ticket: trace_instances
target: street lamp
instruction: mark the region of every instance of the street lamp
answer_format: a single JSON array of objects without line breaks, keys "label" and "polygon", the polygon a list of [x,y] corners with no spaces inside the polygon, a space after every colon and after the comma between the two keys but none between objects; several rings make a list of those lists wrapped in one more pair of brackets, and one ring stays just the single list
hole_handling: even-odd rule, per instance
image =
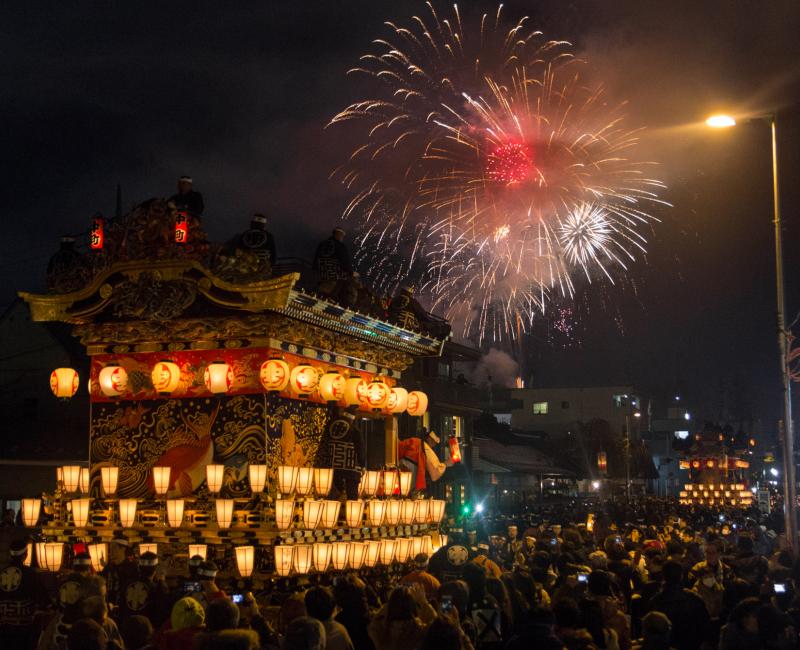
[{"label": "street lamp", "polygon": [[[787,542],[793,553],[797,553],[796,539],[797,533],[795,472],[790,370],[788,362],[788,349],[787,332],[785,324],[785,300],[779,184],[777,145],[777,121],[775,112],[745,120],[746,123],[752,119],[763,120],[769,124],[771,135],[772,171],[776,280],[777,321],[780,363],[783,385],[784,413],[782,442],[783,446],[784,517]],[[723,128],[736,126],[736,119],[728,115],[718,114],[708,118],[705,124],[715,128]]]}]

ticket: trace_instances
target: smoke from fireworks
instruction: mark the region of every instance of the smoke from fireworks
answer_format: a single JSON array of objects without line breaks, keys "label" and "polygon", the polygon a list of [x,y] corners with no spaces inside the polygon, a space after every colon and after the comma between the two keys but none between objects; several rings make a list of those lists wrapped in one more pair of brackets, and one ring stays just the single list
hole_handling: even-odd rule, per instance
[{"label": "smoke from fireworks", "polygon": [[462,324],[464,336],[498,338],[519,336],[545,309],[549,300],[573,297],[575,277],[615,279],[645,250],[641,229],[653,219],[648,212],[663,184],[647,175],[648,163],[636,159],[637,133],[623,125],[622,107],[608,103],[601,88],[587,86],[581,78],[585,63],[573,55],[567,42],[545,40],[541,33],[525,27],[526,18],[505,31],[500,11],[465,27],[456,6],[451,18],[441,19],[429,3],[430,17],[413,17],[408,27],[388,23],[392,36],[374,42],[379,52],[361,57],[361,65],[350,72],[366,75],[374,82],[375,96],[352,104],[333,118],[332,123],[352,123],[359,129],[360,145],[333,175],[354,193],[344,216],[360,219],[361,261],[378,270],[378,287],[391,292],[401,281],[414,281],[430,298],[433,309]]}]

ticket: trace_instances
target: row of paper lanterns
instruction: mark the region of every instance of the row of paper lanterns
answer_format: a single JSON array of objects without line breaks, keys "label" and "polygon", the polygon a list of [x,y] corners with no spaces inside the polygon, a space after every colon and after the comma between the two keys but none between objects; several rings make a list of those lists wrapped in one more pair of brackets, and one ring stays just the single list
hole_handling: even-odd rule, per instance
[{"label": "row of paper lanterns", "polygon": [[[372,568],[380,564],[388,566],[395,562],[404,563],[412,560],[421,553],[431,556],[435,550],[431,535],[391,539],[286,545],[274,546],[276,574],[283,577],[293,574],[305,575],[313,571],[320,573],[330,569],[341,571],[346,569],[359,570],[364,567]],[[39,568],[53,572],[60,571],[63,562],[64,544],[60,542],[29,543],[25,565],[32,566],[34,548]],[[255,547],[251,545],[235,546],[236,565],[241,576],[246,579],[252,575],[255,564]],[[86,545],[93,569],[99,574],[107,564],[108,552],[107,542]],[[207,544],[189,544],[189,558],[199,556],[205,561],[207,553]],[[139,543],[139,555],[149,552],[158,553],[158,543]]]},{"label": "row of paper lanterns", "polygon": [[[334,470],[330,468],[279,466],[277,470],[277,485],[279,494],[307,496],[313,493],[320,497],[326,497],[331,489]],[[410,493],[413,476],[411,472],[389,469],[385,470],[369,470],[363,473],[359,487],[359,494],[374,498],[382,488],[384,496],[391,496],[397,493],[406,497]],[[56,468],[57,481],[67,493],[77,492],[89,493],[90,468],[73,465],[67,465]],[[171,485],[171,466],[156,466],[151,469],[155,493],[160,496],[166,495]],[[268,469],[266,464],[248,464],[248,480],[253,493],[260,493],[265,489]],[[209,492],[216,494],[220,492],[223,485],[225,466],[220,464],[208,464],[206,468],[206,479]],[[119,477],[119,468],[115,466],[100,467],[101,482],[105,495],[110,496],[116,494]]]},{"label": "row of paper lanterns", "polygon": [[[382,411],[396,415],[405,411],[414,416],[421,416],[427,411],[428,399],[424,392],[389,386],[379,374],[369,381],[360,376],[348,378],[333,369],[321,374],[312,364],[300,363],[291,368],[287,362],[279,358],[272,358],[263,363],[260,369],[259,378],[264,389],[270,392],[280,392],[288,389],[295,397],[306,398],[316,392],[326,401],[367,407],[377,412]],[[109,365],[99,370],[98,385],[102,393],[108,397],[119,397],[126,392],[128,385],[127,371],[120,365]],[[151,373],[152,384],[160,394],[169,395],[177,389],[181,374],[179,366],[171,360],[162,360],[155,365]],[[225,361],[214,361],[207,366],[204,375],[204,383],[209,391],[216,394],[227,393],[234,381],[233,370]],[[78,372],[73,368],[61,367],[51,373],[50,384],[53,394],[60,398],[71,398],[77,391],[79,384]]]},{"label": "row of paper lanterns", "polygon": [[[426,499],[348,500],[343,503],[337,500],[307,499],[302,502],[302,526],[306,531],[319,528],[330,529],[336,528],[343,508],[346,525],[351,528],[360,528],[364,523],[371,527],[378,527],[384,524],[391,526],[433,523],[441,523],[445,512],[444,500]],[[293,499],[275,499],[275,521],[279,530],[288,530],[293,523],[297,502]],[[91,512],[91,498],[79,498],[69,501],[73,525],[78,528],[84,528],[89,524]],[[218,498],[214,501],[218,529],[230,528],[233,519],[235,500]],[[138,501],[135,497],[118,500],[120,525],[125,529],[135,526]],[[169,526],[177,528],[183,524],[185,505],[184,498],[166,499],[166,521]],[[25,526],[36,527],[41,511],[41,500],[37,498],[22,499],[22,517]]]}]

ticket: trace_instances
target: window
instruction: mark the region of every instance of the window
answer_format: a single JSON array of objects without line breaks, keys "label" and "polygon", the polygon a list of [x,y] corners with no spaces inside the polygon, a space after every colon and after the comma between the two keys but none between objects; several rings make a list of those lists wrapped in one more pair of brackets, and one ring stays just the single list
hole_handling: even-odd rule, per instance
[{"label": "window", "polygon": [[495,413],[494,416],[496,421],[501,424],[505,424],[510,425],[511,423],[511,413]]},{"label": "window", "polygon": [[678,430],[680,431],[675,431],[675,436],[679,439],[684,440],[688,438],[689,436],[689,431],[687,430]]},{"label": "window", "polygon": [[566,410],[570,408],[570,403],[567,401],[562,401],[561,404],[561,408],[564,410]]},{"label": "window", "polygon": [[437,373],[439,377],[443,377],[450,378],[451,376],[451,367],[449,363],[440,361],[438,363]]},{"label": "window", "polygon": [[533,414],[537,414],[539,415],[548,413],[548,402],[533,402]]},{"label": "window", "polygon": [[446,484],[445,487],[445,499],[448,503],[452,504],[454,502],[453,499],[453,488],[452,484]]},{"label": "window", "polygon": [[615,407],[623,407],[627,406],[628,402],[628,394],[617,394],[612,397]]}]

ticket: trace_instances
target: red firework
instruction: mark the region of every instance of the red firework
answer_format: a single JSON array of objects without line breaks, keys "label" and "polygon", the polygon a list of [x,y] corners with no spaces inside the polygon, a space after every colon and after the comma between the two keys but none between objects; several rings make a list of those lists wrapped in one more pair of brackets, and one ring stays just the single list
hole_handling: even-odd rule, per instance
[{"label": "red firework", "polygon": [[515,184],[523,181],[530,175],[533,165],[533,157],[531,149],[524,144],[511,142],[499,146],[489,155],[486,165],[486,173],[490,179],[507,184]]}]

